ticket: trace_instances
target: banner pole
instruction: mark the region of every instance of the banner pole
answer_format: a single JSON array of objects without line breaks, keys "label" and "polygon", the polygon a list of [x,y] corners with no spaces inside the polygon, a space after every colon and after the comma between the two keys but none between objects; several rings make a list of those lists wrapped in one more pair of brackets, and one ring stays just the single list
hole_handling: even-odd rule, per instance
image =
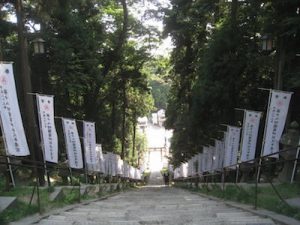
[{"label": "banner pole", "polygon": [[42,123],[41,120],[40,111],[40,107],[39,102],[37,96],[38,98],[38,94],[35,94],[36,98],[36,101],[38,112],[39,128],[41,140],[41,146],[42,150],[43,158],[44,165],[45,175],[47,179],[48,187],[50,187],[51,186],[50,179],[47,167],[45,156],[45,146],[43,134],[41,127]]},{"label": "banner pole", "polygon": [[239,171],[239,164],[237,164],[236,167],[236,185],[238,183]]},{"label": "banner pole", "polygon": [[71,184],[73,187],[73,178],[72,169],[69,164],[70,179]]},{"label": "banner pole", "polygon": [[272,93],[272,89],[265,89],[259,88],[262,90],[268,90],[269,92],[268,104],[267,111],[267,115],[266,115],[264,131],[262,145],[260,155],[260,157],[257,170],[257,175],[256,179],[258,183],[259,181],[260,173],[262,161],[263,151],[264,151],[264,147],[266,132],[267,125],[269,114],[269,109],[271,101]]},{"label": "banner pole", "polygon": [[8,147],[7,144],[4,130],[2,120],[1,114],[0,116],[0,125],[2,132],[2,138],[4,143],[6,155],[6,159],[8,164],[8,167],[11,179],[13,186],[14,188],[15,186],[15,181],[14,176],[12,171],[12,167],[11,167],[9,155],[8,151]]},{"label": "banner pole", "polygon": [[[240,161],[242,164],[242,160],[241,160],[243,152],[243,145],[244,139],[245,127],[246,111],[245,109],[237,109],[236,107],[236,111],[237,110],[243,111],[243,124],[241,128],[241,138],[239,146],[239,152],[241,153],[236,155],[240,156]],[[236,167],[236,183],[238,183],[239,169],[239,164],[237,164]],[[239,160],[236,161],[239,162]]]},{"label": "banner pole", "polygon": [[86,156],[85,143],[86,139],[85,137],[81,137],[79,138],[83,140],[83,146],[84,152],[83,156],[84,160],[84,167],[85,179],[85,183],[88,184],[88,172],[87,167]]},{"label": "banner pole", "polygon": [[85,179],[87,185],[88,183],[88,175],[87,164],[85,160]]},{"label": "banner pole", "polygon": [[300,140],[299,138],[299,143],[297,149],[296,155],[294,163],[293,170],[290,183],[292,184],[294,181],[294,179],[296,171],[298,160],[300,148]]}]

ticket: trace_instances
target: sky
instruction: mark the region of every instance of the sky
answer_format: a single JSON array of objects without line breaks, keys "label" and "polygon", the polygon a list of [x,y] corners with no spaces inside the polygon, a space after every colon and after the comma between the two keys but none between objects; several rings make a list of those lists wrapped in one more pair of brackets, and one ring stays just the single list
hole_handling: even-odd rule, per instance
[{"label": "sky", "polygon": [[[129,8],[130,13],[136,18],[142,22],[144,26],[148,27],[152,26],[156,27],[161,33],[163,30],[163,23],[162,19],[152,18],[145,20],[143,17],[144,13],[145,15],[146,10],[158,10],[158,8],[153,2],[153,0],[142,0],[140,1]],[[162,55],[166,56],[170,53],[173,48],[171,37],[168,37],[163,40],[162,41],[158,48],[151,51],[151,54],[156,55]],[[158,0],[159,4],[163,7],[166,8],[170,8],[171,6],[169,0]]]},{"label": "sky", "polygon": [[[146,10],[158,10],[158,8],[153,2],[155,1],[151,0],[140,0],[140,1],[132,6],[129,7],[129,10],[132,15],[139,20],[147,27],[151,26],[156,27],[161,33],[163,30],[163,23],[162,19],[152,18],[145,20],[143,17],[144,13],[145,15]],[[159,56],[160,55],[164,56],[168,56],[172,50],[173,48],[171,37],[168,36],[168,37],[162,40],[158,47],[159,48],[153,49],[151,50],[151,54],[155,56]],[[157,0],[161,6],[162,7],[166,8],[170,8],[171,6],[169,0]],[[9,20],[16,23],[16,19],[15,15],[9,15]],[[39,30],[39,24],[34,24],[36,25],[31,25],[37,30]]]}]

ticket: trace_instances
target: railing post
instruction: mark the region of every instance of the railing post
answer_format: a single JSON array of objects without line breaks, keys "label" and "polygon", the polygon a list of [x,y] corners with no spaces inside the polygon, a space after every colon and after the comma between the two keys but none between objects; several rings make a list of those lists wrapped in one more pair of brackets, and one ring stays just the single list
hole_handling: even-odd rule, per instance
[{"label": "railing post", "polygon": [[290,183],[292,184],[294,180],[295,175],[298,161],[300,148],[300,140],[299,138],[299,143],[297,149],[296,155],[294,163],[293,170]]},{"label": "railing post", "polygon": [[36,187],[37,189],[37,202],[40,215],[42,213],[41,210],[40,198],[39,187],[39,177],[37,177]]},{"label": "railing post", "polygon": [[79,180],[78,189],[78,201],[80,204],[81,200],[81,185]]},{"label": "railing post", "polygon": [[[257,208],[257,204],[258,202],[257,203],[258,197],[258,189],[259,173],[259,168],[257,168],[261,165],[256,163],[258,162],[256,160],[255,163],[256,172],[255,187],[255,192],[254,207],[255,211]],[[261,163],[261,159],[259,159],[260,161]]]},{"label": "railing post", "polygon": [[223,200],[225,197],[225,168],[223,168],[222,179],[222,188]]}]

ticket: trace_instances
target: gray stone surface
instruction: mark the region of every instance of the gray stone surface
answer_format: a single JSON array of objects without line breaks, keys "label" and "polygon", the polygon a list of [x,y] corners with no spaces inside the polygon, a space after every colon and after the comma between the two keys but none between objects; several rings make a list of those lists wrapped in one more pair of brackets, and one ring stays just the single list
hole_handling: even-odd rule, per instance
[{"label": "gray stone surface", "polygon": [[16,197],[0,197],[0,212],[1,212],[6,209],[13,206],[17,199]]},{"label": "gray stone surface", "polygon": [[289,205],[300,208],[300,198],[292,198],[290,199],[286,199],[286,201]]},{"label": "gray stone surface", "polygon": [[148,184],[151,185],[163,185],[163,178],[160,172],[151,172],[149,179],[149,180]]},{"label": "gray stone surface", "polygon": [[67,211],[60,212],[49,216],[40,220],[37,224],[46,225],[74,224],[79,225],[85,224],[90,225],[155,225],[161,224],[168,225],[228,225],[232,224],[247,225],[271,225],[275,224],[272,220],[260,217],[249,212],[226,205],[225,203],[212,200],[196,195],[180,189],[165,187],[157,187],[151,186],[123,193],[102,201],[97,201],[75,207]]},{"label": "gray stone surface", "polygon": [[63,198],[64,195],[62,187],[55,187],[54,191],[49,195],[49,200],[51,201],[55,201]]}]

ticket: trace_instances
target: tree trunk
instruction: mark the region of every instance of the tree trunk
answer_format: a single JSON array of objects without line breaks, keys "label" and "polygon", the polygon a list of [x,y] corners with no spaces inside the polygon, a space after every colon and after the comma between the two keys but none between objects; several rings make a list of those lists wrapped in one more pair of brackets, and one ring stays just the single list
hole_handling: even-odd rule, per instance
[{"label": "tree trunk", "polygon": [[[43,162],[42,151],[39,144],[39,139],[38,128],[34,112],[34,108],[33,97],[27,93],[32,93],[32,91],[29,62],[28,57],[28,51],[27,40],[25,36],[24,23],[24,16],[22,0],[16,0],[16,8],[17,24],[18,40],[19,44],[20,70],[20,77],[22,85],[23,96],[24,100],[25,116],[25,129],[27,134],[30,151],[32,159],[39,162]],[[44,173],[44,169],[45,168],[41,167],[37,170],[37,165],[35,165],[35,174],[39,177],[40,185],[45,185]]]},{"label": "tree trunk", "polygon": [[126,124],[126,111],[127,105],[126,88],[126,79],[123,78],[122,81],[123,79],[123,97],[122,114],[122,144],[121,159],[125,159],[125,144],[126,130],[125,132]]},{"label": "tree trunk", "polygon": [[133,144],[132,157],[134,161],[135,153],[135,149],[136,145],[135,147],[136,143],[136,121],[134,121],[133,124]]}]

